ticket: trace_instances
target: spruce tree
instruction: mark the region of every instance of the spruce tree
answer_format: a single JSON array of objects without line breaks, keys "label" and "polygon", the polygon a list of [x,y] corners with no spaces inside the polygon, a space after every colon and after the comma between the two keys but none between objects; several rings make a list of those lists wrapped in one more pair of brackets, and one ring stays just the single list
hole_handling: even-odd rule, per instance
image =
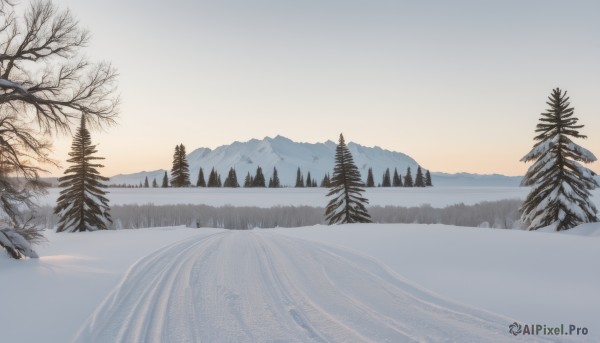
[{"label": "spruce tree", "polygon": [[343,135],[340,133],[339,142],[336,149],[334,173],[331,179],[331,188],[327,195],[328,197],[332,197],[327,206],[325,215],[329,225],[340,223],[367,223],[372,222],[365,206],[369,201],[361,195],[364,191],[361,187],[363,184],[361,178],[360,173],[354,162],[351,154],[345,143]]},{"label": "spruce tree", "polygon": [[425,177],[425,186],[429,187],[433,186],[430,172],[427,169]]},{"label": "spruce tree", "polygon": [[146,175],[143,187],[145,188],[149,188],[149,185],[148,178]]},{"label": "spruce tree", "polygon": [[382,183],[382,187],[391,187],[391,178],[389,168],[387,168],[386,171],[383,176]]},{"label": "spruce tree", "polygon": [[199,171],[198,177],[196,185],[198,187],[207,187],[204,175],[203,168],[200,168]]},{"label": "spruce tree", "polygon": [[398,173],[397,168],[395,168],[394,173],[392,180],[392,186],[395,187],[402,187],[402,183],[401,178]]},{"label": "spruce tree", "polygon": [[305,187],[312,187],[312,179],[310,173],[310,171],[308,171],[305,185],[307,186]]},{"label": "spruce tree", "polygon": [[213,188],[220,187],[219,182],[219,177],[213,166],[208,178],[207,187]]},{"label": "spruce tree", "polygon": [[273,188],[273,178],[271,177],[270,176],[268,184],[268,188]]},{"label": "spruce tree", "polygon": [[171,185],[174,187],[186,187],[190,186],[189,171],[189,165],[187,161],[185,146],[181,144],[175,147],[175,152],[173,158],[173,162],[171,174]]},{"label": "spruce tree", "polygon": [[253,187],[253,179],[248,171],[246,178],[245,176],[244,186],[242,186],[246,188],[250,187]]},{"label": "spruce tree", "polygon": [[80,126],[74,137],[68,162],[72,164],[65,172],[66,176],[59,178],[59,187],[64,188],[60,193],[54,213],[59,215],[57,232],[66,232],[106,230],[112,222],[108,200],[103,189],[107,187],[101,182],[110,180],[100,175],[97,169],[104,166],[94,162],[105,158],[93,156],[97,152],[96,146],[92,145],[91,136],[86,127],[85,117],[82,116]]},{"label": "spruce tree", "polygon": [[328,188],[331,186],[330,182],[330,178],[329,174],[325,174],[322,181],[319,187]]},{"label": "spruce tree", "polygon": [[169,187],[168,180],[167,172],[165,171],[162,182],[161,187],[163,188],[167,188]]},{"label": "spruce tree", "polygon": [[373,174],[372,169],[373,168],[369,168],[368,170],[368,174],[366,182],[366,187],[375,187]]},{"label": "spruce tree", "polygon": [[281,187],[280,182],[278,175],[277,169],[274,166],[273,170],[272,183],[272,188],[279,188]]},{"label": "spruce tree", "polygon": [[414,186],[417,187],[425,187],[425,180],[420,166],[418,166],[415,178]]},{"label": "spruce tree", "polygon": [[230,168],[228,175],[223,185],[225,187],[231,188],[235,188],[239,187],[239,184],[237,180],[237,176],[234,168]]},{"label": "spruce tree", "polygon": [[157,188],[158,186],[158,184],[155,177],[153,180],[152,186],[153,188]]},{"label": "spruce tree", "polygon": [[304,183],[303,176],[299,167],[298,167],[297,171],[297,175],[295,187],[297,188],[301,188],[304,187]]},{"label": "spruce tree", "polygon": [[569,98],[565,92],[557,88],[552,91],[546,103],[550,108],[542,114],[539,122],[536,127],[535,143],[531,151],[520,160],[524,162],[535,161],[528,170],[522,181],[523,185],[531,186],[531,190],[520,209],[521,219],[527,226],[529,230],[535,230],[543,227],[550,226],[557,231],[567,230],[579,224],[598,221],[597,210],[591,199],[590,191],[599,186],[598,182],[594,179],[595,173],[582,165],[580,162],[589,163],[596,161],[594,154],[572,141],[569,137],[576,138],[588,138],[578,132],[584,125],[577,125],[578,118],[574,117],[574,108],[570,106]]},{"label": "spruce tree", "polygon": [[410,167],[407,167],[407,171],[405,176],[404,177],[404,187],[413,187],[414,185]]},{"label": "spruce tree", "polygon": [[256,172],[256,174],[253,180],[253,187],[266,187],[266,185],[265,178],[263,174],[262,169],[260,166],[258,166]]}]

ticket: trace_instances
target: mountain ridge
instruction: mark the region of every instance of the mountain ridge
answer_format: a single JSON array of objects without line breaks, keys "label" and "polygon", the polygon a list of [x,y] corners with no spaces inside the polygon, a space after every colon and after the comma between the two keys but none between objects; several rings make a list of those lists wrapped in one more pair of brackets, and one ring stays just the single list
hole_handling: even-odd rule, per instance
[{"label": "mountain ridge", "polygon": [[[308,172],[319,184],[326,173],[333,172],[336,143],[330,140],[320,143],[295,142],[281,135],[273,137],[267,136],[261,140],[254,138],[244,142],[235,141],[227,145],[222,145],[213,149],[205,147],[196,148],[186,156],[190,167],[190,180],[194,186],[197,180],[199,169],[203,168],[205,180],[213,167],[220,174],[223,181],[232,167],[237,171],[238,183],[242,184],[247,173],[254,177],[257,166],[261,167],[267,181],[276,166],[282,186],[295,186],[296,173],[299,166],[305,182]],[[402,177],[409,166],[414,179],[418,162],[407,154],[383,148],[379,146],[368,147],[350,141],[347,145],[360,172],[362,179],[366,180],[368,168],[372,168],[376,185],[380,182],[387,167],[393,175],[394,167]],[[452,174],[432,171],[433,186],[518,186],[522,177],[512,177],[496,174],[476,174],[462,173]],[[165,170],[169,174],[168,168],[129,174],[118,174],[110,178],[109,185],[126,184],[139,185],[147,176],[150,183],[155,179],[160,186]]]}]

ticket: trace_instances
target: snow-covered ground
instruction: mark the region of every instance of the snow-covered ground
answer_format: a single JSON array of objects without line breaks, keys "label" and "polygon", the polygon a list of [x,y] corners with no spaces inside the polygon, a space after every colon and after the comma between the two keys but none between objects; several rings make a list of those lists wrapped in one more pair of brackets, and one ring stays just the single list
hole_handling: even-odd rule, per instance
[{"label": "snow-covered ground", "polygon": [[[589,335],[578,337],[577,342],[600,341],[600,303],[598,263],[600,255],[599,225],[591,225],[569,234],[466,228],[438,225],[399,225],[354,224],[331,227],[319,226],[305,228],[241,231],[206,229],[167,228],[68,234],[47,233],[50,242],[38,248],[40,260],[15,261],[0,256],[0,294],[5,294],[0,319],[2,342],[67,342],[73,339],[80,342],[173,342],[196,341],[221,342],[326,342],[392,342],[415,341],[497,342],[534,341],[535,337],[513,337],[507,329],[511,323],[556,325],[573,324],[588,329]],[[562,338],[547,337],[550,341],[566,341]]]},{"label": "snow-covered ground", "polygon": [[[263,230],[235,231],[178,227],[69,234],[46,233],[49,242],[37,247],[40,259],[15,261],[0,253],[0,294],[4,295],[0,320],[0,342],[172,342],[195,341],[222,342],[315,342],[492,341],[505,342],[538,340],[600,342],[600,275],[597,271],[600,258],[600,224],[588,224],[564,233],[532,232],[415,224],[359,224]],[[326,206],[325,189],[192,189],[110,189],[111,204],[194,204],[248,206],[304,205]],[[438,207],[459,203],[474,204],[479,202],[526,197],[527,188],[433,188],[368,189],[367,196],[373,205],[419,206],[426,203]],[[515,321],[521,324],[574,325],[587,328],[589,335],[576,337],[513,337],[507,327]],[[58,192],[56,188],[39,200],[40,205],[54,206]]]},{"label": "snow-covered ground", "polygon": [[[326,197],[327,189],[321,188],[283,188],[277,189],[257,188],[148,188],[109,188],[108,195],[111,205],[136,204],[146,204],[151,203],[156,205],[179,204],[203,204],[213,206],[221,206],[225,205],[269,207],[281,205],[325,207],[328,201]],[[419,206],[425,204],[429,204],[434,207],[440,207],[460,203],[470,205],[484,201],[491,201],[509,199],[525,199],[529,188],[519,187],[433,187],[429,188],[368,188],[365,193],[371,206],[384,206],[388,205],[405,206]],[[40,205],[55,206],[59,192],[59,188],[50,188],[48,194],[37,200]],[[600,192],[596,190],[596,198],[600,200]]]}]

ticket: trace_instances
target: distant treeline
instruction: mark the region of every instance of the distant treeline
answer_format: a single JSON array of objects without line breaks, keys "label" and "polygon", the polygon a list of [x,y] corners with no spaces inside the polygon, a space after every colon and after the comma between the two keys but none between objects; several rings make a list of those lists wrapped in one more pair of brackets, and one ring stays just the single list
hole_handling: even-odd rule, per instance
[{"label": "distant treeline", "polygon": [[[203,168],[200,168],[195,186],[202,187],[216,188],[225,187],[231,188],[244,187],[280,188],[285,186],[281,185],[276,166],[274,167],[271,176],[267,181],[260,166],[258,166],[254,175],[251,175],[249,171],[245,177],[242,186],[238,181],[236,170],[231,167],[224,181],[219,173],[213,167],[206,180]],[[419,165],[414,180],[409,166],[404,176],[400,176],[396,167],[392,178],[389,167],[382,176],[381,182],[375,184],[372,168],[369,168],[367,177],[363,185],[365,187],[428,187],[433,186],[430,173],[427,169],[424,174]],[[187,187],[194,187],[189,181],[177,182],[170,181],[166,171],[159,186],[155,177],[151,183],[148,178],[138,184],[112,184],[108,187],[125,188],[152,188]],[[305,176],[299,167],[296,174],[295,188],[312,187],[330,188],[330,174],[325,174],[319,183],[309,170]]]},{"label": "distant treeline", "polygon": [[[211,227],[231,229],[241,229],[308,226],[325,223],[324,216],[324,208],[307,206],[282,206],[267,208],[251,207],[247,206],[241,207],[226,206],[218,207],[203,205],[115,205],[111,207],[114,229],[132,229],[152,227],[177,226],[183,225],[189,227]],[[484,202],[473,205],[458,204],[440,208],[434,208],[429,205],[414,207],[386,206],[375,206],[368,208],[374,223],[405,223],[442,224],[473,227],[489,227],[505,229],[520,228],[520,224],[518,209],[522,202],[518,200],[500,200],[502,201]],[[38,223],[54,229],[58,219],[50,207],[44,207],[39,210],[39,217],[46,222]]]}]

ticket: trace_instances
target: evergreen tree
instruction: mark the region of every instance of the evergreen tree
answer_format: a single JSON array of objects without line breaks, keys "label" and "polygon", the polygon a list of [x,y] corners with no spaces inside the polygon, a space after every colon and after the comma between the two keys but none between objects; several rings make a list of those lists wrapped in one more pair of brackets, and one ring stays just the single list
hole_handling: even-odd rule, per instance
[{"label": "evergreen tree", "polygon": [[230,168],[228,175],[223,185],[225,187],[232,188],[236,188],[240,186],[237,180],[237,176],[234,168]]},{"label": "evergreen tree", "polygon": [[180,144],[181,145],[176,146],[175,151],[173,158],[173,162],[171,174],[171,178],[170,182],[173,187],[186,187],[190,186],[189,173],[189,165],[187,161],[186,153],[184,145]]},{"label": "evergreen tree", "polygon": [[259,165],[257,168],[256,174],[253,180],[253,187],[266,187],[266,185],[265,178],[263,174],[262,169]]},{"label": "evergreen tree", "polygon": [[401,178],[398,173],[397,168],[395,168],[394,173],[392,180],[392,186],[395,187],[402,187],[402,183]]},{"label": "evergreen tree", "polygon": [[327,175],[324,175],[323,179],[320,185],[320,187],[329,188],[331,186],[330,182],[330,178],[329,174],[325,174]]},{"label": "evergreen tree", "polygon": [[199,171],[198,177],[196,185],[198,187],[207,187],[204,175],[203,168],[200,168]]},{"label": "evergreen tree", "polygon": [[531,151],[520,160],[524,162],[535,161],[529,169],[523,179],[523,185],[531,185],[531,190],[520,209],[522,221],[527,225],[529,230],[534,230],[551,225],[556,231],[567,230],[579,224],[598,221],[597,210],[591,199],[590,191],[600,186],[594,178],[595,173],[579,163],[590,163],[596,161],[596,157],[588,150],[578,145],[569,138],[588,138],[578,132],[584,125],[577,125],[578,118],[574,117],[574,108],[570,106],[569,98],[566,93],[557,88],[552,91],[547,104],[550,108],[542,116],[536,127],[535,143]]},{"label": "evergreen tree", "polygon": [[280,182],[278,175],[277,169],[274,167],[273,169],[272,184],[271,188],[279,188],[281,187]]},{"label": "evergreen tree", "polygon": [[404,187],[414,187],[413,180],[410,167],[407,167],[407,171],[405,176],[404,177]]},{"label": "evergreen tree", "polygon": [[273,179],[271,176],[269,179],[268,188],[273,188]]},{"label": "evergreen tree", "polygon": [[312,187],[312,180],[310,175],[310,171],[308,171],[305,185],[307,186],[305,187]]},{"label": "evergreen tree", "polygon": [[425,180],[420,166],[418,166],[415,179],[414,186],[417,187],[425,187]]},{"label": "evergreen tree", "polygon": [[110,180],[100,175],[97,169],[104,166],[93,161],[105,159],[93,156],[97,152],[96,146],[92,145],[91,136],[86,127],[85,119],[82,115],[80,127],[75,135],[68,161],[73,164],[65,172],[66,176],[59,178],[61,190],[54,213],[60,217],[58,224],[57,232],[64,232],[106,230],[112,222],[108,200],[105,196],[105,191],[101,188],[107,188],[102,182]]},{"label": "evergreen tree", "polygon": [[163,178],[161,187],[163,188],[167,188],[169,187],[168,180],[167,172],[165,171]]},{"label": "evergreen tree", "polygon": [[433,186],[432,183],[431,175],[429,171],[429,170],[426,171],[425,180],[425,186],[429,187]]},{"label": "evergreen tree", "polygon": [[297,171],[297,175],[295,187],[297,188],[301,188],[304,187],[304,183],[303,176],[299,167],[298,167]]},{"label": "evergreen tree", "polygon": [[217,174],[217,187],[222,187],[221,175],[219,174]]},{"label": "evergreen tree", "polygon": [[337,223],[365,223],[372,222],[365,206],[369,201],[361,195],[365,191],[360,188],[363,184],[361,178],[360,173],[354,162],[351,154],[345,143],[343,135],[340,134],[339,142],[336,149],[334,173],[331,179],[331,188],[327,195],[329,197],[333,196],[329,202],[326,209],[325,215],[329,225]]},{"label": "evergreen tree", "polygon": [[157,188],[158,186],[158,184],[155,177],[153,180],[152,186],[153,188]]},{"label": "evergreen tree", "polygon": [[244,182],[244,187],[248,188],[249,187],[253,187],[253,179],[249,172],[248,172]]},{"label": "evergreen tree", "polygon": [[313,187],[318,187],[318,185],[315,179],[313,177],[313,179],[312,182],[313,180],[312,187],[315,188]]},{"label": "evergreen tree", "polygon": [[149,185],[148,178],[146,175],[143,187],[145,188],[149,188]]},{"label": "evergreen tree", "polygon": [[368,170],[368,174],[366,182],[366,187],[375,187],[373,174],[372,169],[373,168],[369,168]]},{"label": "evergreen tree", "polygon": [[386,171],[383,176],[382,183],[382,187],[391,187],[391,178],[389,168],[387,168]]},{"label": "evergreen tree", "polygon": [[217,174],[214,168],[214,166],[209,174],[209,175],[207,183],[207,187],[214,188],[214,187],[218,187]]}]

